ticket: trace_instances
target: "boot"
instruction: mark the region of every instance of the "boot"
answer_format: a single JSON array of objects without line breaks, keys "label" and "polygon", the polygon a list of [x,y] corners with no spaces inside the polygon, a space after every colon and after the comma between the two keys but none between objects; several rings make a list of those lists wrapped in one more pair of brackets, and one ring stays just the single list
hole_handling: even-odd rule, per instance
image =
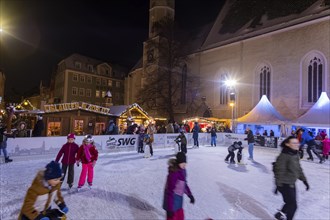
[{"label": "boot", "polygon": [[313,161],[313,157],[308,157],[307,160],[309,160]]},{"label": "boot", "polygon": [[5,158],[5,163],[8,163],[14,161],[12,159],[8,159],[10,158],[8,157]]},{"label": "boot", "polygon": [[281,211],[277,212],[274,216],[277,220],[286,220],[286,217],[285,213],[284,213]]}]

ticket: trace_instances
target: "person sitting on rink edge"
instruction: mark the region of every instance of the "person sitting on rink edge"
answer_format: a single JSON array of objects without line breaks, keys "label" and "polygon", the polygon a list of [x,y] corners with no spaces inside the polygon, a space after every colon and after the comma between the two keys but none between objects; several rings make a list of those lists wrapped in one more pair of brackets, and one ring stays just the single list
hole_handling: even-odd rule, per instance
[{"label": "person sitting on rink edge", "polygon": [[[66,219],[65,215],[68,211],[68,207],[67,207],[61,194],[61,185],[62,171],[58,162],[52,161],[46,165],[46,169],[38,172],[36,176],[28,190],[18,219],[21,220],[51,220],[55,219],[62,220]],[[52,209],[51,205],[55,202],[59,209]]]},{"label": "person sitting on rink edge", "polygon": [[235,155],[234,151],[238,150],[237,156],[237,160],[239,164],[242,158],[242,151],[243,147],[242,146],[242,142],[240,141],[236,142],[236,140],[233,144],[228,147],[228,153],[229,153],[225,159],[226,162],[228,162],[229,157],[230,159],[230,163],[235,164],[235,160],[234,159]]}]

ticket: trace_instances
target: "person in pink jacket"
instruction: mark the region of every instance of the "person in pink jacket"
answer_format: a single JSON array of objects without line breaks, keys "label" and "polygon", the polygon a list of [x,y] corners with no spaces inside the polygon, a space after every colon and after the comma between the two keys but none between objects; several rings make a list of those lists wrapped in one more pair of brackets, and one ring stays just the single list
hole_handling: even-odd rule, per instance
[{"label": "person in pink jacket", "polygon": [[71,133],[67,135],[67,143],[64,144],[58,153],[57,156],[55,160],[57,163],[62,158],[61,162],[62,164],[62,170],[63,176],[61,179],[62,183],[63,182],[66,175],[67,170],[68,168],[68,174],[67,183],[70,191],[74,181],[74,165],[76,161],[76,155],[78,151],[79,147],[74,141],[75,141],[75,135]]},{"label": "person in pink jacket", "polygon": [[330,140],[327,135],[326,135],[324,140],[322,141],[323,145],[323,157],[324,159],[328,159],[328,157],[330,149]]},{"label": "person in pink jacket", "polygon": [[87,177],[88,187],[91,189],[93,182],[94,171],[94,167],[98,158],[98,152],[95,146],[94,145],[94,141],[92,135],[86,135],[83,141],[83,144],[79,147],[76,159],[78,167],[80,161],[82,164],[82,170],[80,176],[80,178],[78,184],[78,188],[77,190],[79,191],[85,183],[86,179],[86,175]]}]

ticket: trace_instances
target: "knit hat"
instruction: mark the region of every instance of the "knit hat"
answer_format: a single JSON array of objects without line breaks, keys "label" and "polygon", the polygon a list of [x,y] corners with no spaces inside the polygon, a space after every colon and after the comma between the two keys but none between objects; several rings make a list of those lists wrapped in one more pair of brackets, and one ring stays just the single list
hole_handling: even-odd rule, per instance
[{"label": "knit hat", "polygon": [[45,180],[55,179],[63,177],[62,176],[62,171],[60,167],[59,163],[55,162],[56,161],[52,161],[46,165],[46,169],[44,173],[44,176]]},{"label": "knit hat", "polygon": [[67,135],[67,139],[71,139],[69,138],[75,139],[75,135],[72,133],[71,133]]},{"label": "knit hat", "polygon": [[176,160],[178,164],[182,163],[186,163],[186,157],[185,153],[181,152],[178,152],[176,156]]}]

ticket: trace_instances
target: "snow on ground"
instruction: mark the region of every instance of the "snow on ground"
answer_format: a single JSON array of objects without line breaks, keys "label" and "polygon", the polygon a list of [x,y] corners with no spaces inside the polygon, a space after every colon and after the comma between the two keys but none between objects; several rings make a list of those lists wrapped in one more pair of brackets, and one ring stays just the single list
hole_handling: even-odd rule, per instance
[{"label": "snow on ground", "polygon": [[[187,175],[188,183],[196,200],[194,205],[190,204],[187,196],[184,200],[185,219],[274,219],[273,215],[283,204],[281,194],[273,195],[274,186],[271,165],[280,151],[274,149],[255,147],[255,163],[246,160],[247,165],[229,165],[223,161],[228,152],[226,147],[201,147],[197,149],[188,149],[188,157]],[[165,212],[162,208],[163,193],[167,172],[167,162],[174,154],[173,149],[163,149],[154,151],[154,157],[146,159],[142,154],[131,152],[100,154],[99,160],[95,168],[94,185],[92,190],[85,188],[79,193],[68,194],[67,191],[63,191],[65,201],[69,208],[68,219],[166,219]],[[17,219],[26,192],[38,170],[43,168],[51,160],[53,156],[44,156],[36,160],[29,157],[21,159],[17,158],[13,163],[5,164],[0,164],[1,177],[0,220]],[[330,167],[329,161],[323,164],[302,160],[301,163],[311,187],[310,191],[306,191],[302,182],[297,181],[297,193],[298,209],[294,219],[330,219],[330,177],[329,173]],[[81,167],[75,167],[75,186],[80,174]],[[244,159],[248,155],[245,147],[244,152]]]}]

